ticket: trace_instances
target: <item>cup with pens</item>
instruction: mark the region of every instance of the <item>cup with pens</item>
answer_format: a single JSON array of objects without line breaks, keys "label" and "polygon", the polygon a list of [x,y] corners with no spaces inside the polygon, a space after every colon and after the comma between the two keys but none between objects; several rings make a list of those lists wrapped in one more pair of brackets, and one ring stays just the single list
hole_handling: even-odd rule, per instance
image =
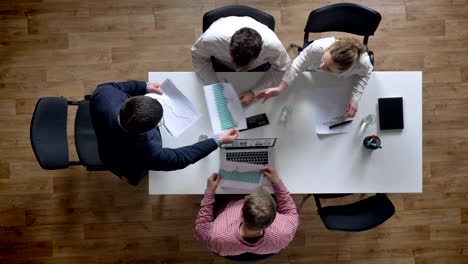
[{"label": "cup with pens", "polygon": [[379,137],[375,135],[371,135],[364,138],[363,143],[364,147],[371,150],[381,149],[382,148],[381,143],[381,141]]}]

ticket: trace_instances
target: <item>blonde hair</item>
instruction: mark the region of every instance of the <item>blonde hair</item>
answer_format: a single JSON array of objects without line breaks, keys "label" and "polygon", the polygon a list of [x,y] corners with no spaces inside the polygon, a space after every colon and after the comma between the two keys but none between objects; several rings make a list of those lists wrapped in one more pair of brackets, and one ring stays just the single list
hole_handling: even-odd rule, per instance
[{"label": "blonde hair", "polygon": [[358,61],[360,57],[366,50],[365,45],[354,38],[343,38],[336,41],[327,49],[330,53],[334,63],[338,66],[339,70],[344,71],[348,70],[352,65]]},{"label": "blonde hair", "polygon": [[277,206],[275,201],[272,196],[261,187],[259,187],[253,194],[246,196],[242,209],[243,223],[248,229],[257,231],[266,229],[268,227],[272,224],[276,216],[276,212]]}]

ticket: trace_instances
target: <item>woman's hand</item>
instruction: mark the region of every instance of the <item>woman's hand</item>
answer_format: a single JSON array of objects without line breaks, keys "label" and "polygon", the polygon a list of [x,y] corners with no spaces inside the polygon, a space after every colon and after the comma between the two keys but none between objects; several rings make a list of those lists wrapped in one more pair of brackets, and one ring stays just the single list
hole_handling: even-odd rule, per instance
[{"label": "woman's hand", "polygon": [[263,99],[262,103],[263,103],[268,99],[275,96],[279,95],[282,91],[283,90],[279,87],[272,87],[263,90],[255,95],[255,99],[259,100],[262,99]]},{"label": "woman's hand", "polygon": [[351,99],[346,108],[346,113],[344,114],[344,118],[351,118],[355,117],[355,115],[358,109],[358,102],[354,100]]},{"label": "woman's hand", "polygon": [[262,99],[263,99],[263,103],[268,99],[275,96],[279,95],[284,89],[288,87],[288,83],[285,81],[281,81],[278,86],[269,88],[266,89],[257,94],[256,93],[255,99],[259,100]]}]

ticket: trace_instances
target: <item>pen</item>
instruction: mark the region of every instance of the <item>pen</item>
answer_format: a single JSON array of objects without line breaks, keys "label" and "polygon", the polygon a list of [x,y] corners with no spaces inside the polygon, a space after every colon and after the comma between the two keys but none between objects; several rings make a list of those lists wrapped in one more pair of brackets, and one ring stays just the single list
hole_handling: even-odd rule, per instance
[{"label": "pen", "polygon": [[344,125],[352,122],[352,120],[347,120],[342,122],[329,126],[329,130],[330,129]]}]

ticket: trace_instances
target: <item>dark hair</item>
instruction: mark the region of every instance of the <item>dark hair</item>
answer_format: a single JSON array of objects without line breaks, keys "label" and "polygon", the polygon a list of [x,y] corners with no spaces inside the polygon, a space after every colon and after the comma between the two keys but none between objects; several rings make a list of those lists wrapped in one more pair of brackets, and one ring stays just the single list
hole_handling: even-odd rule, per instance
[{"label": "dark hair", "polygon": [[243,224],[249,229],[257,231],[266,229],[268,227],[272,224],[276,216],[276,211],[277,207],[276,203],[270,194],[261,187],[259,187],[253,194],[246,196],[242,209]]},{"label": "dark hair", "polygon": [[126,100],[120,111],[120,123],[122,127],[128,132],[134,134],[140,134],[148,131],[152,129],[157,126],[162,117],[163,113],[163,109],[160,103],[155,99],[145,96],[141,96],[132,97]]},{"label": "dark hair", "polygon": [[231,39],[230,46],[230,54],[234,63],[238,66],[245,66],[258,57],[262,48],[263,43],[262,38],[258,32],[250,28],[245,27],[236,31],[233,35]]}]

